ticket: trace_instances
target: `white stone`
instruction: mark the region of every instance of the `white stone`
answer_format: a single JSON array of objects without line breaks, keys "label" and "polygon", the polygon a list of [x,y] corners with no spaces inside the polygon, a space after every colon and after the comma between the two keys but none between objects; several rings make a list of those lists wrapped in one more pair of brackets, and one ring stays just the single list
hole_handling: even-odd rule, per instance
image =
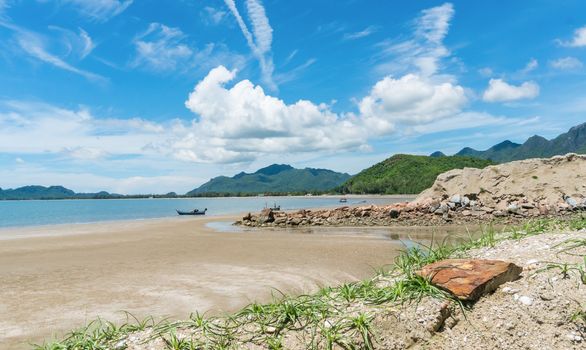
[{"label": "white stone", "polygon": [[533,304],[533,299],[531,297],[525,296],[520,296],[519,298],[518,296],[518,301],[525,305],[529,306]]}]

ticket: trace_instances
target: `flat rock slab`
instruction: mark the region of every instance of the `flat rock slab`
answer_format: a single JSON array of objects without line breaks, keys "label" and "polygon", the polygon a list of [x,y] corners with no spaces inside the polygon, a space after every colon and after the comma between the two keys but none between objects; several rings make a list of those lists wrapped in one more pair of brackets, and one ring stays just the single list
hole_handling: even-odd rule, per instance
[{"label": "flat rock slab", "polygon": [[498,260],[466,259],[448,259],[424,266],[421,270],[417,272],[420,276],[431,278],[431,282],[438,287],[448,291],[461,300],[473,301],[478,299],[483,295],[493,291],[500,285],[506,282],[514,280],[518,278],[522,270],[522,268],[512,263]]}]

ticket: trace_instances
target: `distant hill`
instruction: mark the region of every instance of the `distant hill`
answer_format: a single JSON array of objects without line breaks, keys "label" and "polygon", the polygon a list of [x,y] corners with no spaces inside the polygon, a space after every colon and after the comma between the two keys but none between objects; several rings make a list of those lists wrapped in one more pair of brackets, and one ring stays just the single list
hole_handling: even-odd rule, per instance
[{"label": "distant hill", "polygon": [[301,169],[297,169],[285,164],[274,164],[261,169],[253,173],[246,173],[242,172],[232,177],[220,176],[212,179],[206,183],[186,194],[188,196],[221,195],[246,195],[264,193],[303,193],[315,191],[326,191],[338,186],[351,177],[347,174],[335,172],[330,170],[309,168]]},{"label": "distant hill", "polygon": [[491,161],[477,158],[454,156],[425,156],[397,154],[362,171],[347,181],[337,189],[343,193],[354,193],[358,194],[362,193],[375,194],[416,194],[428,188],[432,185],[439,174],[452,169],[468,167],[481,168],[493,164]]},{"label": "distant hill", "polygon": [[531,137],[522,144],[515,143],[508,140],[500,143],[484,151],[480,151],[467,147],[455,154],[458,156],[466,156],[487,159],[500,163],[531,158],[548,158],[557,155],[562,155],[568,153],[586,153],[586,122],[577,126],[573,127],[567,132],[551,140],[549,140],[537,135]]},{"label": "distant hill", "polygon": [[430,157],[444,157],[446,156],[443,152],[439,151],[437,151],[430,154]]},{"label": "distant hill", "polygon": [[4,189],[0,188],[0,200],[48,200],[71,199],[110,199],[133,198],[161,197],[170,198],[177,197],[176,193],[169,193],[165,195],[152,195],[148,194],[144,195],[122,195],[103,191],[95,193],[77,193],[62,186],[51,186],[47,187],[43,186],[31,185],[33,186],[26,186],[13,189]]}]

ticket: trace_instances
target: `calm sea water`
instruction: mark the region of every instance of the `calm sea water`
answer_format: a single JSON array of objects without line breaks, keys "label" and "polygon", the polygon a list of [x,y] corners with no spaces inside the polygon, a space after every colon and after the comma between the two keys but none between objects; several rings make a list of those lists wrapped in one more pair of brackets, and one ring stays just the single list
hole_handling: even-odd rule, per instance
[{"label": "calm sea water", "polygon": [[340,204],[338,198],[324,197],[248,197],[246,198],[204,198],[182,199],[134,199],[112,200],[62,200],[42,201],[38,200],[28,201],[0,201],[0,227],[19,227],[58,224],[81,223],[121,220],[134,220],[177,216],[175,209],[186,210],[209,208],[206,215],[213,216],[249,212],[257,212],[266,206],[271,206],[275,203],[285,210],[291,210],[304,208],[333,207],[342,205],[371,204],[385,204],[407,200],[403,198],[349,198],[347,204]]}]

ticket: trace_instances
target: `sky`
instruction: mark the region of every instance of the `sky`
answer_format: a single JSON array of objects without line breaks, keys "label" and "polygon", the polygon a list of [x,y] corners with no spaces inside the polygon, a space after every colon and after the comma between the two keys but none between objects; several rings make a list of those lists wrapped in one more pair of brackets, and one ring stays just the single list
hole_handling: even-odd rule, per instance
[{"label": "sky", "polygon": [[297,1],[271,0],[0,0],[0,188],[12,188],[27,185],[62,185],[79,192],[109,191],[123,194],[186,192],[216,176],[250,172],[273,163],[286,163],[296,167],[326,168],[354,174],[396,153],[429,154],[438,150],[450,155],[467,146],[482,150],[507,139],[520,143],[535,134],[551,138],[586,120],[586,2],[579,0],[474,1],[302,0]]}]

